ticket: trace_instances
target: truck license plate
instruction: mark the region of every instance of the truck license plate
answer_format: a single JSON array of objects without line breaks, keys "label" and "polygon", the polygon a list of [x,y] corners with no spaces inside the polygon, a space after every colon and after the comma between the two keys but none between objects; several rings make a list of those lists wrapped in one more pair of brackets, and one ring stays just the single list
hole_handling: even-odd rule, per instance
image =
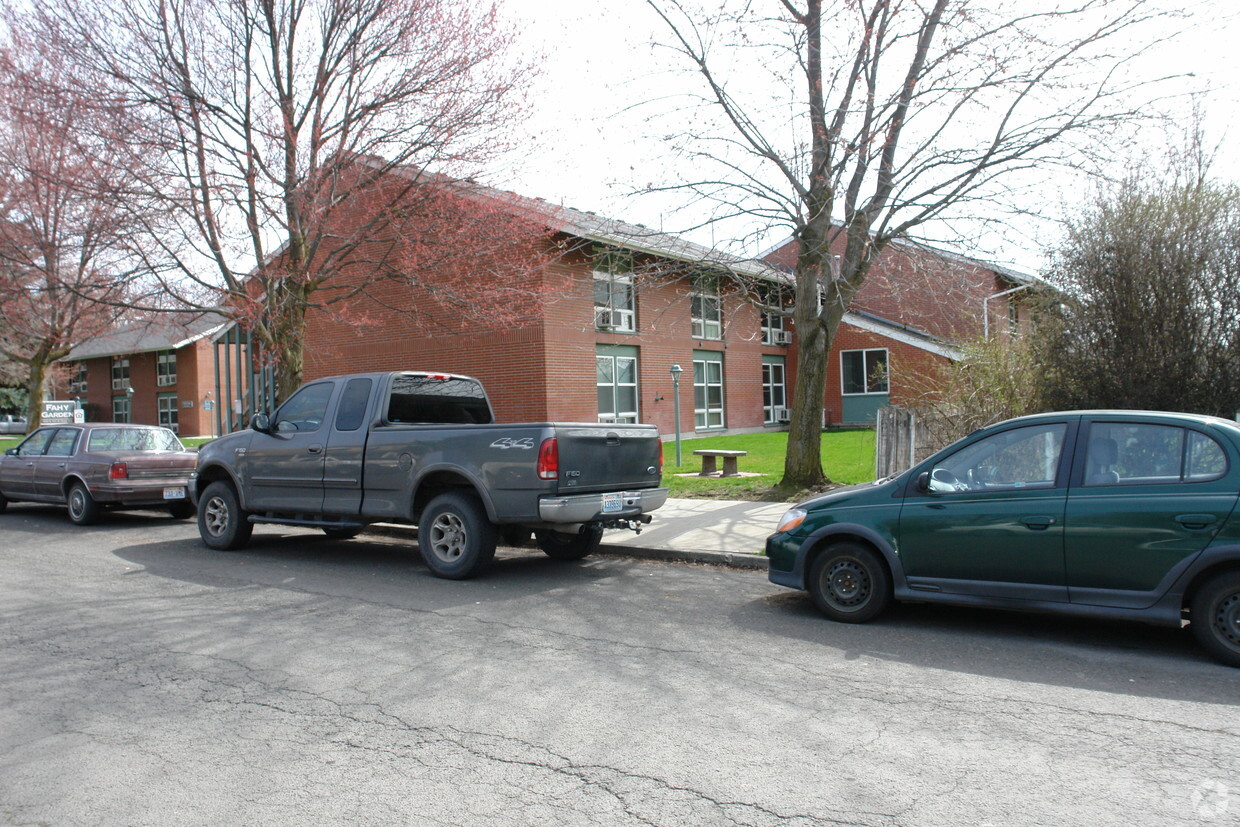
[{"label": "truck license plate", "polygon": [[623,498],[621,494],[617,493],[608,493],[603,495],[603,513],[619,512],[623,509]]},{"label": "truck license plate", "polygon": [[182,487],[170,487],[163,490],[163,498],[167,500],[170,499],[185,499],[185,489]]}]

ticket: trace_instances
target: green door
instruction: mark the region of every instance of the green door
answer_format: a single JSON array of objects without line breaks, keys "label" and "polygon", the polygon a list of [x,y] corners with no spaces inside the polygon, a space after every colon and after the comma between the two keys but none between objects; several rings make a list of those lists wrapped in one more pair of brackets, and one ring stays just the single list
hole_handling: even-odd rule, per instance
[{"label": "green door", "polygon": [[898,549],[911,588],[938,592],[1059,601],[1068,600],[1064,562],[1064,522],[1067,469],[1063,450],[1071,423],[1060,421],[1014,428],[990,435],[966,445],[924,469],[930,473],[929,492],[915,492],[905,500],[901,510]]}]

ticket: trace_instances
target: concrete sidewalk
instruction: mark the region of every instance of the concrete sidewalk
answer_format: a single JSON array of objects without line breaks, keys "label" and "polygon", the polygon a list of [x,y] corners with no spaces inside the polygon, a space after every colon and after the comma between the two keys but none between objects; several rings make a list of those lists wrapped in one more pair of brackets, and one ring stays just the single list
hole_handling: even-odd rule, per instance
[{"label": "concrete sidewalk", "polygon": [[598,553],[612,554],[758,568],[766,568],[767,560],[763,554],[766,539],[774,530],[780,518],[793,504],[787,503],[693,499],[669,499],[664,506],[653,512],[653,522],[638,534],[625,530],[607,530]]}]

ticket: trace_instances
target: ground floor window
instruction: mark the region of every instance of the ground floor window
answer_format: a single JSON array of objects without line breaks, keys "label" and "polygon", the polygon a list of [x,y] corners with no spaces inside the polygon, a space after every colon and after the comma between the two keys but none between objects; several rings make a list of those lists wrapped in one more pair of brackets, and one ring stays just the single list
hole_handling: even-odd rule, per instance
[{"label": "ground floor window", "polygon": [[725,426],[723,357],[722,353],[706,351],[694,351],[694,372],[695,429],[721,428]]},{"label": "ground floor window", "polygon": [[176,395],[161,395],[157,397],[158,411],[158,424],[168,428],[175,433],[179,432],[178,425],[178,400]]},{"label": "ground floor window", "polygon": [[788,421],[787,396],[785,374],[785,360],[781,357],[772,357],[764,356],[762,367],[764,423],[769,424],[776,424]]},{"label": "ground floor window", "polygon": [[886,348],[875,349],[842,351],[841,358],[842,394],[847,395],[888,393],[888,352]]},{"label": "ground floor window", "polygon": [[130,423],[130,398],[126,395],[124,396],[114,396],[112,399],[113,422],[120,423]]},{"label": "ground floor window", "polygon": [[633,347],[600,347],[596,351],[597,392],[598,402],[598,420],[602,422],[635,423],[639,422],[638,364],[637,349]]}]

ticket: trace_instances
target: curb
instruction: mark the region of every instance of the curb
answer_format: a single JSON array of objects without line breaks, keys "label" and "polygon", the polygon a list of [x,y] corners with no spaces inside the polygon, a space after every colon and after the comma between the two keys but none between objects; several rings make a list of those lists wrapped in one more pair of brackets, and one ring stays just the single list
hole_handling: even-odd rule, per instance
[{"label": "curb", "polygon": [[[768,559],[763,555],[702,550],[683,550],[602,543],[595,553],[610,556],[670,562],[690,563],[751,570],[768,570]],[[417,527],[401,524],[375,523],[367,526],[365,532],[384,536],[408,539],[416,539]]]}]

